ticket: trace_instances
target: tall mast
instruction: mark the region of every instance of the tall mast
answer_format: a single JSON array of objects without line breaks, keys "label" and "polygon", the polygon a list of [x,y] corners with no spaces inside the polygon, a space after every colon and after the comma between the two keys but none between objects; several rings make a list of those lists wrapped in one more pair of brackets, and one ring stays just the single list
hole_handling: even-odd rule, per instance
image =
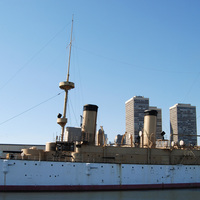
[{"label": "tall mast", "polygon": [[70,46],[69,50],[69,54],[68,67],[67,80],[68,82],[69,80],[69,74],[70,66],[71,52],[72,40],[73,26],[73,16],[72,14],[72,19],[71,32],[70,43],[69,48]]},{"label": "tall mast", "polygon": [[65,91],[65,97],[64,104],[63,117],[61,118],[57,118],[57,123],[62,127],[61,138],[61,142],[63,142],[65,126],[67,122],[66,114],[67,104],[68,94],[68,90],[73,89],[75,87],[73,82],[69,82],[69,75],[70,65],[71,51],[72,41],[73,25],[73,15],[72,17],[72,22],[71,31],[70,44],[69,55],[68,66],[67,81],[61,82],[59,84],[60,89],[66,90]]}]

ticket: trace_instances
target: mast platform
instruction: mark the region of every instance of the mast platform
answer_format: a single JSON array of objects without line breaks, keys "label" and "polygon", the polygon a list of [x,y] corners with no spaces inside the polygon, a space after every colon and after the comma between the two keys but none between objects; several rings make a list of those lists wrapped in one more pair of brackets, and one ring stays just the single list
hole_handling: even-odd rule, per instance
[{"label": "mast platform", "polygon": [[73,82],[65,81],[64,82],[60,82],[59,85],[60,89],[62,89],[66,91],[67,91],[74,88],[75,87]]}]

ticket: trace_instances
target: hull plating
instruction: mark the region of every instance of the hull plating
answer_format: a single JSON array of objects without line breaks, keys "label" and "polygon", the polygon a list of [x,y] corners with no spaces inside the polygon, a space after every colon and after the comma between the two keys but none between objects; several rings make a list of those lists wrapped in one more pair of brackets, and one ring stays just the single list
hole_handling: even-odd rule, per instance
[{"label": "hull plating", "polygon": [[20,190],[27,191],[47,191],[51,190],[58,191],[91,190],[122,190],[141,189],[174,188],[200,187],[200,166],[196,165],[148,165],[126,164],[116,164],[94,163],[80,163],[58,162],[15,160],[0,160],[0,167],[1,171],[0,176],[0,191],[16,191]]}]

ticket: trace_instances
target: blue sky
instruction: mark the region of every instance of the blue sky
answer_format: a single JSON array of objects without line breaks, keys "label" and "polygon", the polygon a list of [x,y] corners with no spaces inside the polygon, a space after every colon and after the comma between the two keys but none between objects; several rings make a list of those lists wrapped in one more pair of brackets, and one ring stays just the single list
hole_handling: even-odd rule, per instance
[{"label": "blue sky", "polygon": [[75,82],[75,89],[70,91],[69,104],[67,109],[69,126],[79,126],[83,105],[91,103],[99,106],[97,129],[102,125],[110,141],[114,140],[115,135],[125,133],[125,101],[136,95],[140,95],[149,98],[151,106],[156,106],[162,109],[163,129],[169,138],[170,129],[169,122],[169,108],[177,103],[189,103],[197,108],[197,127],[199,135],[200,111],[200,95],[199,91],[200,81],[200,36],[200,1],[174,0],[84,0],[65,1],[49,0],[0,0],[0,114],[0,143],[17,143],[44,144],[48,141],[52,141],[62,131],[56,121],[57,114],[63,112],[64,95],[58,86],[60,82],[66,80],[70,34],[72,14],[74,14],[74,21],[73,42],[70,75],[70,81]]}]

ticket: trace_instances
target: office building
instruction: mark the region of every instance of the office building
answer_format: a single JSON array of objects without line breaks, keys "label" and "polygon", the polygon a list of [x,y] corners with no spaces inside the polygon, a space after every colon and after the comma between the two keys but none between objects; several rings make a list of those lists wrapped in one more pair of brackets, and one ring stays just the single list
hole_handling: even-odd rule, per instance
[{"label": "office building", "polygon": [[139,137],[138,139],[139,134],[140,133],[138,132],[143,130],[144,120],[144,111],[149,109],[149,98],[146,98],[142,96],[135,96],[125,102],[126,116],[126,133],[127,131],[126,138],[126,143],[130,145],[132,141],[133,143],[138,142],[139,142]]},{"label": "office building", "polygon": [[[123,135],[117,134],[119,135],[115,136],[114,143],[117,145],[126,144],[125,137],[124,139]],[[123,142],[122,140],[123,138]]]},{"label": "office building", "polygon": [[171,141],[178,143],[182,140],[183,140],[185,145],[197,145],[197,136],[196,117],[196,108],[195,106],[191,106],[191,104],[175,104],[174,106],[170,107],[170,131]]}]

